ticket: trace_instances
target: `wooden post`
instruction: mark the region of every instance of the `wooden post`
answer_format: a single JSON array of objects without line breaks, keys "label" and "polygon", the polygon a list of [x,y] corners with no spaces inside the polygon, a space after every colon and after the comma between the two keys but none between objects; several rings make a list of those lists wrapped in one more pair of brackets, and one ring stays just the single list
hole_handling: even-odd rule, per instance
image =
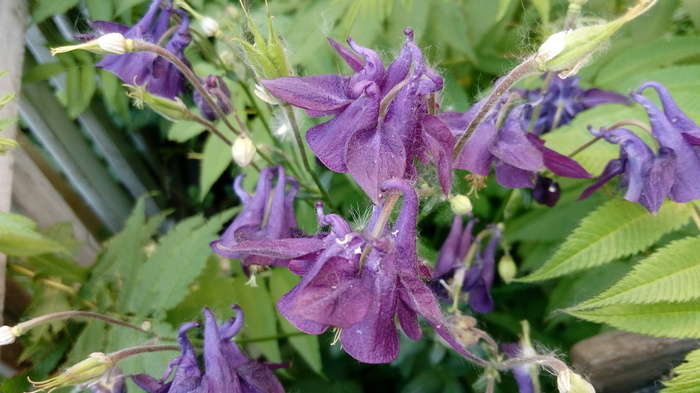
[{"label": "wooden post", "polygon": [[[1,0],[0,5],[0,52],[0,71],[8,71],[0,80],[0,97],[10,92],[19,95],[21,86],[22,67],[24,51],[24,37],[26,25],[28,21],[27,0]],[[0,211],[9,211],[11,199],[11,188],[13,177],[13,158],[12,149],[4,155],[0,155]],[[0,253],[0,325],[2,325],[2,311],[4,311],[6,264],[6,256]],[[17,108],[20,98],[16,98],[0,110],[0,118],[17,116]],[[18,128],[14,125],[3,131],[2,136],[14,138]]]}]

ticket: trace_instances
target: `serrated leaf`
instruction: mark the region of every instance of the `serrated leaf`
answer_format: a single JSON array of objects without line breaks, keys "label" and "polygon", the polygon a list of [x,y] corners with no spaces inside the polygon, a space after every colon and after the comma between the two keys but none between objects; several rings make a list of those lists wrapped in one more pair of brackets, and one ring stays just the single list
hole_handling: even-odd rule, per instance
[{"label": "serrated leaf", "polygon": [[16,94],[12,93],[9,93],[2,96],[0,96],[0,109],[1,109],[16,97]]},{"label": "serrated leaf", "polygon": [[138,268],[145,260],[145,247],[153,241],[151,239],[163,222],[169,212],[165,212],[147,219],[145,212],[145,197],[141,197],[137,202],[131,215],[128,219],[122,232],[105,242],[105,250],[98,258],[96,265],[92,270],[90,279],[86,285],[87,291],[97,288],[99,284],[110,275],[121,282],[121,291],[130,292],[137,278]]},{"label": "serrated leaf", "polygon": [[203,217],[199,216],[190,217],[182,221],[161,238],[153,252],[143,264],[135,266],[137,272],[132,279],[136,282],[131,286],[129,291],[122,290],[120,294],[121,312],[126,313],[132,312],[140,316],[146,316],[163,312],[176,306],[188,294],[188,286],[198,277],[204,266],[207,259],[212,253],[208,243],[216,239],[216,234],[233,215],[230,210],[219,214],[206,221]]},{"label": "serrated leaf", "polygon": [[200,174],[200,191],[199,198],[201,202],[210,190],[212,186],[232,163],[232,157],[231,148],[219,138],[212,134],[208,136],[202,155],[201,169]]},{"label": "serrated leaf", "polygon": [[184,142],[200,134],[205,131],[205,127],[199,123],[191,121],[177,121],[179,122],[174,122],[168,130],[168,139],[178,142]]},{"label": "serrated leaf", "polygon": [[697,44],[697,37],[687,36],[688,37],[659,38],[661,39],[641,43],[628,50],[623,52],[604,66],[599,72],[595,82],[596,86],[603,88],[615,88],[619,81],[629,79],[632,75],[656,69],[695,55],[700,54],[700,48]]},{"label": "serrated leaf", "polygon": [[281,356],[278,340],[272,337],[278,336],[277,321],[277,313],[274,302],[271,297],[267,286],[263,279],[258,278],[258,287],[246,285],[246,281],[245,276],[240,276],[232,282],[236,292],[235,302],[242,308],[245,318],[245,326],[242,332],[244,337],[251,339],[257,339],[268,338],[267,340],[261,341],[256,341],[254,344],[267,359],[274,362],[281,362]]},{"label": "serrated leaf", "polygon": [[684,362],[675,368],[674,371],[675,377],[669,381],[664,381],[663,383],[666,388],[661,391],[664,393],[694,393],[698,391],[698,386],[700,386],[700,349],[696,349],[687,355]]},{"label": "serrated leaf", "polygon": [[60,1],[52,0],[37,0],[33,2],[32,17],[33,21],[38,24],[47,18],[54,15],[63,13],[78,4],[79,0],[64,0]]},{"label": "serrated leaf", "polygon": [[617,304],[646,304],[660,302],[682,302],[700,299],[700,286],[696,284],[700,279],[700,256],[697,252],[700,247],[700,237],[695,237],[673,242],[668,245],[635,266],[634,270],[612,287],[594,298],[575,306],[574,310],[588,309]]},{"label": "serrated leaf", "polygon": [[[301,356],[305,360],[312,370],[319,374],[322,374],[322,364],[318,336],[314,335],[305,334],[300,336],[293,336],[288,338],[291,345]],[[299,277],[286,270],[282,271],[275,271],[270,278],[270,283],[271,293],[274,299],[278,299],[283,295],[291,290],[299,282]],[[297,333],[298,329],[282,317],[279,320],[280,326],[283,332],[289,334]]]},{"label": "serrated leaf", "polygon": [[4,253],[8,255],[24,257],[49,253],[62,252],[67,253],[68,251],[63,245],[43,235],[35,230],[36,224],[31,220],[21,215],[10,213],[0,213],[0,252]]},{"label": "serrated leaf", "polygon": [[567,311],[571,315],[593,322],[604,323],[620,329],[632,332],[660,337],[695,338],[700,338],[700,301],[696,300],[691,302],[677,303],[657,303],[645,305],[628,304],[607,306],[593,310]]},{"label": "serrated leaf", "polygon": [[541,268],[530,275],[519,280],[526,282],[545,280],[607,263],[611,261],[629,256],[644,250],[652,245],[665,234],[681,227],[689,221],[692,208],[690,204],[679,204],[668,202],[662,206],[657,215],[653,216],[638,204],[616,199],[605,204],[585,218],[578,227],[566,240],[551,259],[544,264]]}]

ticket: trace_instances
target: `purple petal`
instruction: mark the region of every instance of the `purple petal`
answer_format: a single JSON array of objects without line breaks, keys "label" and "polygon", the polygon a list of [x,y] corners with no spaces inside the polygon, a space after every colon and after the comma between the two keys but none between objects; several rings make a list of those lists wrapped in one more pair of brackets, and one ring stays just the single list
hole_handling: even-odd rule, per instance
[{"label": "purple petal", "polygon": [[522,117],[524,106],[515,107],[508,116],[504,125],[497,133],[493,142],[489,149],[491,153],[502,161],[514,167],[529,171],[536,171],[544,168],[543,154],[532,142],[528,136],[531,135],[522,126],[523,122]]},{"label": "purple petal", "polygon": [[443,192],[447,195],[451,191],[452,177],[452,154],[454,150],[455,141],[449,129],[437,117],[430,115],[426,115],[422,122],[422,138],[437,168],[438,176]]},{"label": "purple petal", "polygon": [[495,173],[497,182],[501,185],[508,188],[527,188],[532,187],[534,183],[535,173],[532,171],[521,169],[497,159],[495,162]]},{"label": "purple petal", "polygon": [[544,141],[535,135],[528,133],[527,137],[535,148],[536,148],[542,153],[544,166],[549,169],[554,173],[560,176],[575,178],[590,178],[593,176],[585,170],[578,162],[567,156],[561,154],[544,146]]},{"label": "purple petal", "polygon": [[333,48],[345,61],[349,65],[353,71],[358,72],[364,68],[366,62],[359,56],[348,49],[340,43],[332,38],[328,37],[327,39],[330,44]]},{"label": "purple petal", "polygon": [[675,153],[670,149],[661,147],[657,156],[654,159],[653,165],[649,173],[644,189],[640,198],[639,203],[647,209],[651,213],[655,215],[670,192],[677,176],[677,159]]},{"label": "purple petal", "polygon": [[348,171],[346,156],[348,141],[353,134],[364,130],[376,130],[379,113],[379,98],[376,92],[362,96],[353,102],[344,110],[329,121],[312,127],[305,135],[310,148],[326,167],[333,171],[343,173]]},{"label": "purple petal", "polygon": [[348,139],[346,158],[348,171],[352,177],[365,192],[373,203],[379,203],[379,189],[384,181],[393,178],[402,178],[404,174],[406,158],[406,153],[399,137],[388,128],[382,128],[381,130],[373,129],[358,130]]},{"label": "purple petal", "polygon": [[585,199],[596,191],[606,183],[619,174],[624,173],[626,160],[620,159],[612,159],[606,166],[596,182],[592,185],[585,189],[584,191],[578,199],[579,200]]},{"label": "purple petal", "polygon": [[615,92],[598,89],[590,89],[585,91],[582,97],[580,102],[582,102],[587,108],[591,108],[598,105],[607,104],[611,104],[615,103],[620,104],[629,105],[632,103],[629,98],[621,94]]},{"label": "purple petal", "polygon": [[316,116],[324,116],[337,114],[349,105],[351,100],[347,95],[348,81],[347,77],[331,74],[333,75],[319,75],[304,77],[282,77],[270,80],[262,79],[260,81],[263,86],[274,96],[294,106],[308,110],[313,111]]},{"label": "purple petal", "polygon": [[481,176],[487,176],[490,172],[491,163],[494,157],[489,148],[496,138],[497,131],[494,124],[490,122],[482,122],[475,130],[469,138],[454,164],[454,168],[466,170]]}]

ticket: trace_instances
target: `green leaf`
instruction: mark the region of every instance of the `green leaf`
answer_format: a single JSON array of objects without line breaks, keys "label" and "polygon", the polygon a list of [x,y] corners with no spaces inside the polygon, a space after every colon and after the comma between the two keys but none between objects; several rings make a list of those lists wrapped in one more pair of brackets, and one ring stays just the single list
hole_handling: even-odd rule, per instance
[{"label": "green leaf", "polygon": [[38,24],[47,18],[57,14],[60,14],[65,12],[78,4],[79,0],[63,0],[59,1],[53,0],[37,0],[33,2],[32,17],[33,21]]},{"label": "green leaf", "polygon": [[123,0],[116,2],[117,6],[116,4],[115,14],[116,16],[120,15],[125,12],[142,3],[146,2],[146,0]]},{"label": "green leaf", "polygon": [[697,44],[697,37],[693,36],[662,38],[647,42],[643,42],[620,54],[600,69],[595,82],[596,86],[607,89],[619,86],[619,82],[630,78],[630,76],[663,67],[686,58],[700,54],[700,48]]},{"label": "green leaf", "polygon": [[687,355],[684,362],[675,368],[673,372],[676,376],[669,381],[663,381],[665,388],[662,393],[696,393],[700,384],[700,349],[696,349]]},{"label": "green leaf", "polygon": [[221,229],[224,223],[230,220],[233,212],[229,210],[219,214],[207,221],[201,216],[190,217],[182,221],[161,238],[153,252],[143,264],[135,266],[137,272],[132,279],[136,282],[129,287],[129,291],[121,290],[120,295],[121,313],[133,312],[140,316],[146,316],[161,313],[179,304],[189,291],[188,287],[201,272],[207,259],[212,253],[208,243],[216,239],[216,235]]},{"label": "green leaf", "polygon": [[549,0],[531,0],[537,10],[541,20],[542,24],[547,25],[549,22],[549,17],[550,9],[551,5]]},{"label": "green leaf", "polygon": [[[322,374],[322,365],[320,349],[317,335],[304,334],[300,336],[293,336],[288,339],[293,348],[297,351],[310,367],[314,371],[319,374]],[[270,287],[273,298],[278,299],[283,295],[291,290],[299,282],[299,277],[286,270],[277,270],[270,277]],[[279,319],[280,326],[283,332],[289,334],[299,333],[298,329],[295,327],[284,318]]]},{"label": "green leaf", "polygon": [[605,204],[585,218],[580,225],[566,240],[551,259],[538,270],[526,277],[519,280],[528,282],[545,280],[600,265],[635,254],[651,246],[665,234],[681,227],[689,221],[692,207],[690,204],[678,204],[671,202],[664,204],[655,217],[638,204],[616,199]]},{"label": "green leaf", "polygon": [[12,93],[8,93],[0,97],[0,109],[1,109],[16,97],[16,94]]},{"label": "green leaf", "polygon": [[202,133],[206,128],[199,123],[191,121],[177,121],[179,122],[174,122],[168,130],[168,139],[178,142],[184,142]]},{"label": "green leaf", "polygon": [[246,284],[245,276],[241,275],[232,283],[237,295],[235,299],[237,304],[242,308],[245,316],[245,327],[242,332],[245,337],[251,339],[259,339],[268,338],[263,341],[256,341],[254,344],[265,356],[269,360],[275,362],[281,362],[281,354],[279,348],[279,344],[276,338],[278,334],[277,323],[278,314],[276,310],[275,303],[270,295],[265,281],[259,278],[258,281],[259,286],[255,287]]},{"label": "green leaf", "polygon": [[593,322],[608,324],[616,328],[632,332],[660,337],[695,338],[700,338],[700,301],[695,300],[690,302],[678,303],[657,303],[645,305],[628,304],[607,306],[593,310],[567,311],[571,315]]},{"label": "green leaf", "polygon": [[610,305],[625,304],[645,304],[661,302],[682,302],[700,299],[700,286],[695,284],[700,276],[700,256],[697,252],[700,247],[700,237],[695,237],[673,242],[641,262],[626,276],[612,287],[589,301],[584,302],[574,307],[575,310],[587,309]]},{"label": "green leaf", "polygon": [[512,2],[512,0],[499,0],[499,5],[497,14],[496,18],[496,22],[502,20],[505,16]]},{"label": "green leaf", "polygon": [[86,6],[91,20],[109,20],[113,19],[113,1],[101,0],[85,0],[85,4]]},{"label": "green leaf", "polygon": [[204,199],[212,186],[232,163],[232,157],[231,148],[219,138],[214,135],[209,135],[206,142],[203,150],[200,177],[200,202]]},{"label": "green leaf", "polygon": [[0,252],[10,255],[24,257],[49,253],[62,252],[67,253],[68,251],[63,245],[43,235],[35,230],[36,224],[31,220],[23,216],[17,214],[11,213],[0,212]]}]

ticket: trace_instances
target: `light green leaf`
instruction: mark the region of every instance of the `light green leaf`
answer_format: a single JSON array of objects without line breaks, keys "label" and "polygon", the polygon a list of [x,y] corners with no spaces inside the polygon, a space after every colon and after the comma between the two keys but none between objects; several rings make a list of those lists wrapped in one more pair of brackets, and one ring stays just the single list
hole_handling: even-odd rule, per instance
[{"label": "light green leaf", "polygon": [[679,229],[689,221],[692,207],[688,204],[678,204],[671,202],[664,204],[655,217],[640,205],[619,199],[615,199],[605,204],[585,218],[580,225],[567,239],[551,259],[538,270],[526,277],[519,280],[528,282],[545,280],[600,265],[635,254],[651,246],[666,233]]},{"label": "light green leaf", "polygon": [[191,121],[177,121],[179,122],[174,122],[168,130],[168,139],[178,142],[184,142],[202,133],[206,128],[199,123]]},{"label": "light green leaf", "polygon": [[200,178],[200,193],[199,197],[200,201],[204,199],[212,186],[232,163],[232,157],[231,148],[219,138],[212,134],[208,136],[202,155]]},{"label": "light green leaf", "polygon": [[101,0],[85,0],[85,4],[86,6],[91,20],[109,20],[113,19],[113,1]]},{"label": "light green leaf", "polygon": [[0,212],[0,252],[14,256],[26,257],[36,255],[59,252],[68,253],[68,250],[61,244],[43,235],[35,230],[36,224],[31,220],[23,216],[17,214],[11,213]]},{"label": "light green leaf", "polygon": [[8,93],[0,97],[0,109],[1,109],[16,97],[16,94],[12,93]]},{"label": "light green leaf", "polygon": [[215,240],[224,223],[228,221],[233,214],[230,210],[219,214],[206,221],[200,216],[191,217],[182,221],[161,238],[155,249],[143,265],[136,265],[135,284],[130,287],[130,291],[120,291],[121,312],[133,312],[141,316],[146,316],[164,312],[180,303],[189,291],[188,287],[201,272],[207,259],[212,253],[208,243]]},{"label": "light green leaf", "polygon": [[575,306],[574,310],[590,309],[608,305],[627,304],[646,304],[660,302],[682,302],[700,299],[700,285],[696,285],[700,278],[700,256],[697,251],[700,247],[700,237],[685,239],[671,243],[635,266],[634,270],[612,287],[594,298]]},{"label": "light green leaf", "polygon": [[665,387],[662,392],[665,393],[694,393],[698,391],[698,386],[700,386],[700,349],[696,349],[687,355],[684,362],[675,368],[673,373],[676,375],[672,380],[663,382]]},{"label": "light green leaf", "polygon": [[[320,349],[317,335],[304,334],[299,336],[293,336],[288,338],[291,345],[301,356],[305,360],[312,370],[319,374],[322,374],[322,365]],[[274,272],[270,277],[270,283],[271,293],[274,299],[278,299],[283,295],[291,290],[299,282],[299,277],[286,270],[279,270]],[[295,327],[284,318],[279,318],[280,327],[284,333],[290,334],[299,333],[298,329]]]},{"label": "light green leaf", "polygon": [[39,23],[47,18],[57,14],[60,14],[65,12],[78,4],[79,0],[63,0],[59,1],[53,0],[37,0],[33,2],[32,17],[34,23]]},{"label": "light green leaf", "polygon": [[700,301],[696,300],[690,302],[680,303],[657,303],[645,305],[628,304],[607,306],[593,310],[567,311],[571,315],[593,322],[604,323],[623,330],[660,337],[695,338],[700,338]]},{"label": "light green leaf", "polygon": [[278,314],[276,310],[275,303],[270,295],[265,281],[258,277],[258,287],[246,285],[246,281],[245,276],[240,275],[233,283],[237,295],[235,299],[244,312],[245,318],[245,327],[242,331],[244,337],[251,339],[257,339],[268,338],[267,340],[261,341],[257,341],[253,344],[263,353],[268,360],[275,362],[281,362],[281,354],[279,348],[279,343],[275,337],[278,335],[277,322]]},{"label": "light green leaf", "polygon": [[512,2],[512,0],[499,0],[499,5],[497,14],[496,19],[496,21],[500,21],[504,17]]},{"label": "light green leaf", "polygon": [[551,5],[549,0],[531,0],[537,10],[538,13],[543,24],[546,25],[549,23],[549,17],[550,9]]},{"label": "light green leaf", "polygon": [[608,89],[619,86],[619,82],[630,78],[630,76],[663,67],[686,58],[700,54],[700,48],[697,44],[697,37],[692,36],[668,38],[664,37],[657,40],[641,43],[628,50],[623,52],[601,68],[595,82],[596,86]]},{"label": "light green leaf", "polygon": [[123,0],[116,2],[115,16],[116,15],[120,15],[125,12],[142,3],[146,2],[146,0]]}]

